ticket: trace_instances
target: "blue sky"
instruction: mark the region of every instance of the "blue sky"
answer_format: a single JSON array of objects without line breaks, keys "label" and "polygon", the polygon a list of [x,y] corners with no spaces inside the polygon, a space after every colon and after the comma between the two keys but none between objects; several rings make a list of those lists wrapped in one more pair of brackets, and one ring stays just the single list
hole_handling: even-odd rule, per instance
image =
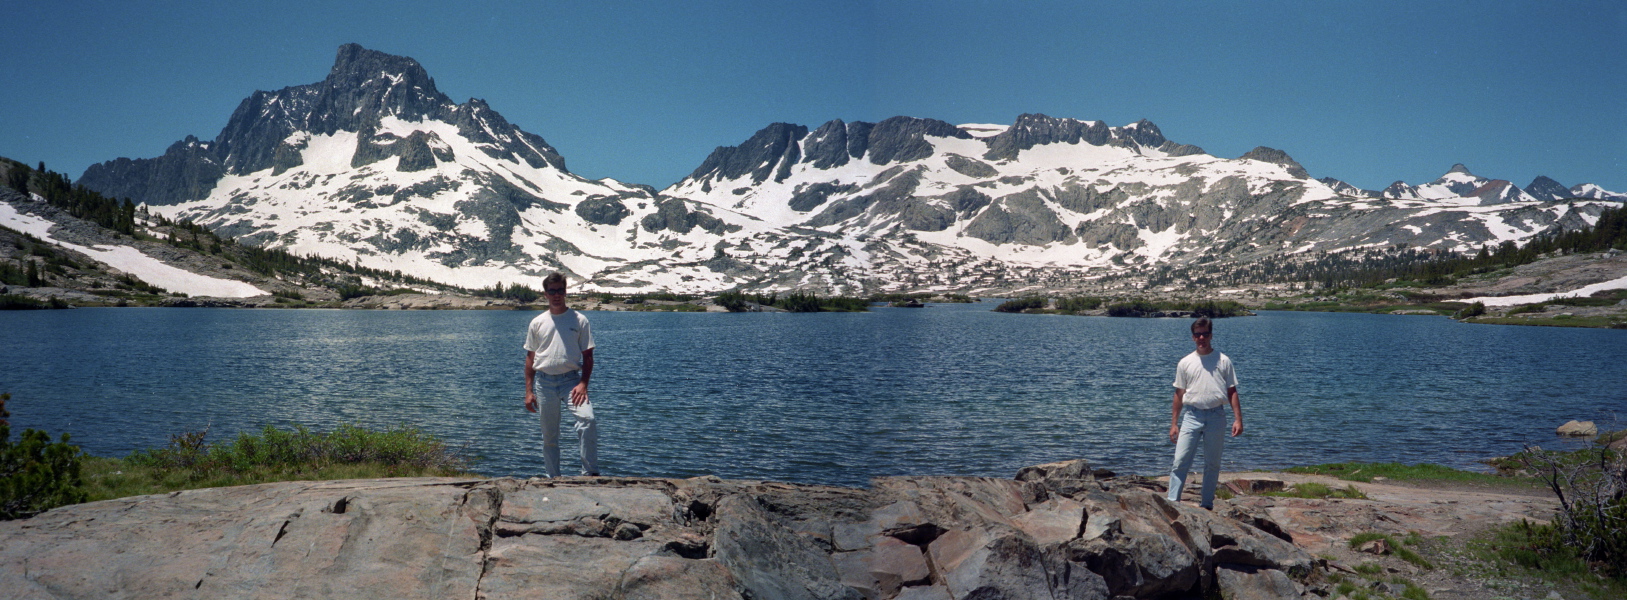
[{"label": "blue sky", "polygon": [[60,0],[9,5],[0,33],[0,154],[78,177],[89,164],[119,157],[154,157],[188,134],[212,140],[240,101],[253,92],[321,81],[343,43],[416,58],[454,101],[482,98],[510,121],[549,140],[578,174],[663,187],[690,173],[716,146],[737,144],[776,120],[815,126],[831,119],[876,121],[899,114],[958,123],[1009,123],[1024,112],[1125,124],[1149,118],[1170,138],[1230,158],[1262,145],[1286,150],[1317,177],[1334,176],[1368,189],[1433,180],[1460,161],[1477,174],[1527,184],[1538,174],[1627,193],[1627,2],[921,2],[902,0],[859,2],[506,2],[95,2]]}]

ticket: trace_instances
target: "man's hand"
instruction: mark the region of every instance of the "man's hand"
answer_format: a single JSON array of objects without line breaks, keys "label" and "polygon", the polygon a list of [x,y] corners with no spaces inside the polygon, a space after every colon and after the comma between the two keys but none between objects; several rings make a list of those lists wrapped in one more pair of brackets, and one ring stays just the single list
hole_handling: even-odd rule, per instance
[{"label": "man's hand", "polygon": [[1171,424],[1169,431],[1169,438],[1171,443],[1176,443],[1178,439],[1180,429],[1178,424]]},{"label": "man's hand", "polygon": [[1241,420],[1234,420],[1231,430],[1231,434],[1233,437],[1237,437],[1241,435],[1244,430],[1244,426]]},{"label": "man's hand", "polygon": [[575,385],[571,391],[571,404],[574,406],[580,406],[588,402],[588,385],[584,381]]},{"label": "man's hand", "polygon": [[528,390],[526,394],[525,393],[524,404],[525,408],[530,412],[535,413],[538,411],[538,406],[535,394],[535,392]]}]

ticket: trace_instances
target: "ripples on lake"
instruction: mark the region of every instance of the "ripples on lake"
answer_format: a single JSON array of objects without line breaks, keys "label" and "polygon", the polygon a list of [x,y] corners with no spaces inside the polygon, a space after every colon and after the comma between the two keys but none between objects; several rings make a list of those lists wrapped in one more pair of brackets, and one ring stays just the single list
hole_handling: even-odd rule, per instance
[{"label": "ripples on lake", "polygon": [[[606,474],[679,477],[701,475],[858,485],[877,475],[936,474],[1010,476],[1021,466],[1080,457],[1120,472],[1154,475],[1166,471],[1172,449],[1167,439],[1174,364],[1192,348],[1185,319],[1123,319],[999,314],[987,303],[845,314],[589,313],[598,345],[592,394],[601,422],[601,465]],[[0,312],[0,392],[11,392],[12,425],[69,433],[92,454],[115,455],[165,444],[172,433],[208,428],[214,441],[268,424],[419,426],[481,457],[475,470],[492,475],[531,476],[542,472],[539,427],[523,406],[523,329],[535,312],[133,309]],[[1236,362],[1247,432],[1226,444],[1226,469],[1267,468],[1350,460],[1429,462],[1474,469],[1477,459],[1516,452],[1523,443],[1554,445],[1554,427],[1572,418],[1621,428],[1627,404],[1627,331],[1463,325],[1441,317],[1300,313],[1218,320],[1215,345]],[[563,437],[566,473],[575,470],[574,436]]]}]

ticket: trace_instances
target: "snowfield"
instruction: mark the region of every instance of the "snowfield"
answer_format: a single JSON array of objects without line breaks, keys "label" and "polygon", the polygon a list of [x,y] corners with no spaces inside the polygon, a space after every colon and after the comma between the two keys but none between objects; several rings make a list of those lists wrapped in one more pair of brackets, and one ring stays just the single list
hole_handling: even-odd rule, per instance
[{"label": "snowfield", "polygon": [[88,247],[56,240],[48,233],[55,224],[37,216],[22,214],[10,203],[0,203],[0,225],[32,235],[55,245],[82,253],[113,268],[171,292],[180,292],[192,296],[203,296],[227,298],[243,298],[266,295],[266,292],[245,282],[208,277],[168,265],[129,246],[96,246]]},{"label": "snowfield", "polygon": [[1602,282],[1565,292],[1511,296],[1490,296],[1464,299],[1460,301],[1467,303],[1480,302],[1487,306],[1511,306],[1544,302],[1559,298],[1572,297],[1587,297],[1597,292],[1611,290],[1627,289],[1627,276],[1618,279]]}]

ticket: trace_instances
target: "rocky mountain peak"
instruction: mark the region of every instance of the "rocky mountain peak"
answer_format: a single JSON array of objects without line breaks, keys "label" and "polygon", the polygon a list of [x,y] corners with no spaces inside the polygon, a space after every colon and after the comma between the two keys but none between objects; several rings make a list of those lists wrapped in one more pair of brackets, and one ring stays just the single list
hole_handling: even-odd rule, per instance
[{"label": "rocky mountain peak", "polygon": [[868,133],[868,149],[871,164],[884,165],[893,162],[905,162],[923,159],[932,154],[933,146],[923,138],[928,136],[967,139],[973,138],[970,134],[949,123],[939,120],[897,116],[876,124]]},{"label": "rocky mountain peak", "polygon": [[[1013,125],[1004,132],[987,139],[989,149],[982,157],[989,160],[1008,160],[1016,158],[1022,151],[1040,145],[1063,142],[1073,144],[1083,141],[1097,146],[1104,145],[1112,138],[1111,128],[1099,121],[1084,121],[1068,118],[1055,118],[1042,114],[1026,113],[1018,116]],[[1156,126],[1152,131],[1157,132]]]},{"label": "rocky mountain peak", "polygon": [[406,80],[416,85],[425,85],[433,91],[435,85],[423,67],[414,59],[368,49],[354,43],[341,45],[326,82],[338,85],[350,83],[352,87],[358,87],[361,83],[374,78],[381,77]]},{"label": "rocky mountain peak", "polygon": [[366,49],[356,44],[346,44],[340,48],[334,65],[326,79],[317,85],[318,93],[309,118],[309,132],[327,135],[340,130],[355,131],[385,116],[395,116],[404,120],[413,121],[439,117],[453,104],[449,98],[438,91],[433,81],[418,62],[409,58]]},{"label": "rocky mountain peak", "polygon": [[1546,176],[1538,176],[1523,190],[1538,200],[1547,202],[1567,198],[1572,196],[1569,189],[1561,183]]},{"label": "rocky mountain peak", "polygon": [[1455,163],[1446,174],[1452,174],[1456,173],[1465,175],[1474,176],[1464,164],[1460,163]]},{"label": "rocky mountain peak", "polygon": [[689,177],[699,179],[715,175],[717,179],[730,180],[750,174],[754,182],[763,182],[773,175],[778,182],[787,177],[791,166],[800,160],[800,152],[797,143],[809,133],[805,126],[788,123],[773,123],[757,132],[750,138],[738,146],[721,146],[715,149]]},{"label": "rocky mountain peak", "polygon": [[[98,191],[161,206],[205,198],[223,174],[249,174],[270,168],[278,175],[302,164],[305,145],[312,137],[348,132],[357,134],[357,148],[350,164],[357,167],[395,156],[403,157],[397,171],[425,170],[454,156],[434,134],[396,136],[382,127],[391,117],[406,122],[440,121],[458,126],[459,135],[475,143],[479,151],[499,160],[514,159],[536,168],[551,167],[567,173],[563,157],[540,137],[517,128],[478,98],[459,106],[437,89],[433,79],[415,59],[368,49],[354,43],[341,46],[328,76],[320,82],[272,91],[256,91],[241,102],[212,144],[190,136],[170,148],[163,156],[154,159],[120,160],[90,166],[79,182]],[[162,184],[183,179],[184,185]]]},{"label": "rocky mountain peak", "polygon": [[1302,178],[1310,178],[1305,169],[1284,151],[1264,146],[1259,146],[1238,158],[1242,160],[1254,160],[1276,164],[1284,166],[1291,175]]},{"label": "rocky mountain peak", "polygon": [[1123,128],[1127,133],[1128,137],[1144,147],[1151,148],[1158,148],[1168,141],[1162,134],[1160,129],[1148,119],[1142,119]]}]

